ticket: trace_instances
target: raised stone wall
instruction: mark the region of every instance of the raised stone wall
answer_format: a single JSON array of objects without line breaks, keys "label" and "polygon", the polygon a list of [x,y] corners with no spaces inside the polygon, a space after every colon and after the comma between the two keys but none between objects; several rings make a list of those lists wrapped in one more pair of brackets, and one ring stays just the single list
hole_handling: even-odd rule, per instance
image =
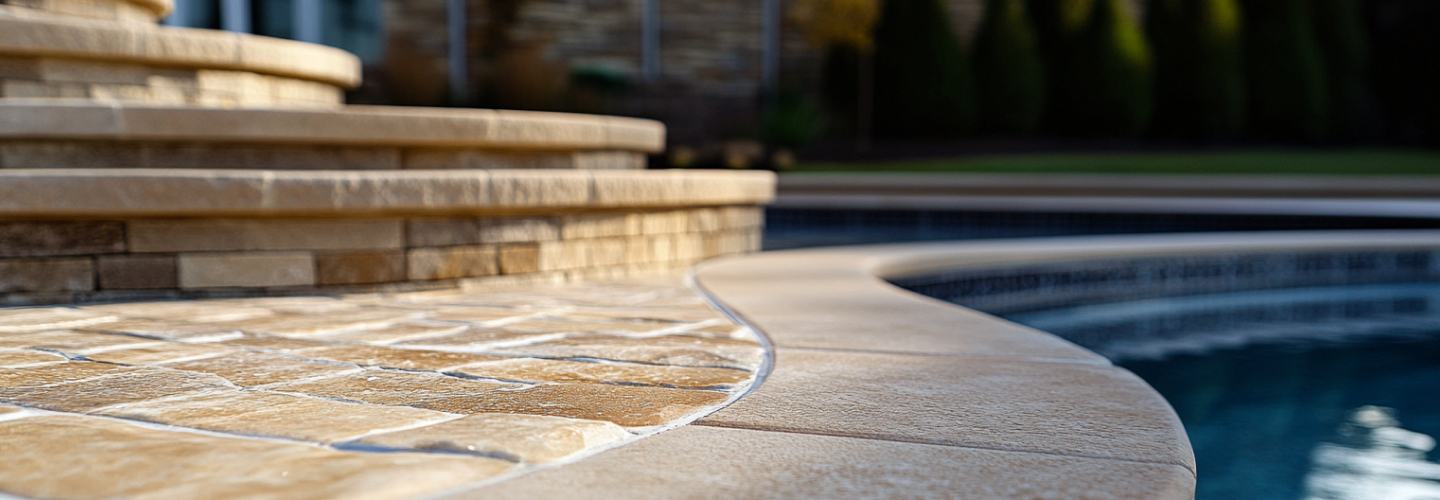
[{"label": "raised stone wall", "polygon": [[498,278],[543,281],[576,281],[591,278],[665,273],[683,269],[705,258],[759,250],[762,214],[756,207],[732,206],[645,211],[511,217],[329,218],[243,218],[189,219],[161,218],[71,221],[0,221],[0,300],[11,303],[54,302],[236,294],[241,287],[251,292],[301,292],[321,288],[409,282],[419,286],[452,286],[471,278]]}]

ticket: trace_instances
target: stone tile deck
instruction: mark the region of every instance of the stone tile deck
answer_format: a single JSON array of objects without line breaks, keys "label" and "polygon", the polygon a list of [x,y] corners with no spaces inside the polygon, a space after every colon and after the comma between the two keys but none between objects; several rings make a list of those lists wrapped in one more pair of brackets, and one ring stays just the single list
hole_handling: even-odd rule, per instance
[{"label": "stone tile deck", "polygon": [[0,494],[63,499],[117,498],[409,498],[453,491],[591,454],[703,416],[749,389],[766,355],[756,334],[729,321],[683,287],[675,277],[546,288],[136,303],[0,310],[0,457]]}]

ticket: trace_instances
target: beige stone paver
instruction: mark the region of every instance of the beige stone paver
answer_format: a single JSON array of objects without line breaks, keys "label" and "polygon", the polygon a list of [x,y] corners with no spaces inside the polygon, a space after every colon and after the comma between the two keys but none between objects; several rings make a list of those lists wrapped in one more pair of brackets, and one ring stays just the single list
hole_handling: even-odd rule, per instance
[{"label": "beige stone paver", "polygon": [[136,369],[116,368],[116,373],[42,386],[11,387],[0,389],[0,401],[47,410],[65,412],[87,412],[114,405],[135,403],[155,399],[227,390],[234,388],[223,379],[208,374],[148,368]]},{"label": "beige stone paver", "polygon": [[683,288],[676,278],[562,286],[365,294],[347,296],[241,298],[0,309],[0,492],[36,498],[422,498],[516,470],[569,461],[698,417],[751,386],[764,353],[754,334],[729,322]]},{"label": "beige stone paver", "polygon": [[559,460],[589,449],[608,445],[632,436],[622,428],[609,422],[529,415],[496,413],[484,413],[421,428],[379,434],[358,440],[357,444],[391,448],[429,450],[475,454],[496,454],[512,456],[528,463],[544,463]]},{"label": "beige stone paver", "polygon": [[239,386],[256,386],[317,377],[331,376],[360,370],[357,366],[316,362],[278,354],[254,352],[239,351],[219,357],[165,364],[166,368],[215,374]]},{"label": "beige stone paver", "polygon": [[201,394],[193,397],[144,402],[99,410],[95,413],[129,419],[238,434],[280,437],[313,442],[330,443],[382,430],[413,427],[453,419],[453,415],[416,408],[345,403],[331,400],[287,394],[237,390]]},{"label": "beige stone paver", "polygon": [[428,454],[378,454],[335,451],[314,446],[260,440],[219,437],[141,427],[111,419],[69,416],[41,416],[0,422],[0,456],[6,456],[6,467],[0,467],[0,491],[36,498],[96,499],[126,497],[153,499],[184,498],[405,498],[435,492],[505,473],[514,466],[501,460]]},{"label": "beige stone paver", "polygon": [[607,421],[626,427],[645,427],[661,425],[721,403],[729,397],[728,393],[651,387],[643,387],[600,384],[548,384],[520,390],[496,391],[473,397],[444,399],[427,401],[429,408],[458,413],[474,413],[497,412],[540,415]]},{"label": "beige stone paver", "polygon": [[63,362],[66,358],[57,354],[40,351],[13,349],[0,349],[0,368],[19,367],[48,363]]},{"label": "beige stone paver", "polygon": [[584,362],[530,358],[519,358],[455,367],[448,371],[474,376],[507,380],[539,382],[586,382],[655,385],[691,389],[732,387],[750,379],[753,375],[751,371],[720,368],[701,368],[615,363]]},{"label": "beige stone paver", "polygon": [[310,348],[293,351],[294,355],[313,359],[330,360],[368,366],[404,369],[409,370],[439,370],[474,363],[508,359],[474,354],[414,349],[403,349],[361,345],[342,345]]},{"label": "beige stone paver", "polygon": [[592,358],[643,363],[681,366],[733,368],[751,370],[758,369],[762,361],[762,352],[755,340],[677,336],[666,336],[650,338],[635,338],[607,335],[588,335],[528,345],[496,349],[498,353],[564,358]]}]

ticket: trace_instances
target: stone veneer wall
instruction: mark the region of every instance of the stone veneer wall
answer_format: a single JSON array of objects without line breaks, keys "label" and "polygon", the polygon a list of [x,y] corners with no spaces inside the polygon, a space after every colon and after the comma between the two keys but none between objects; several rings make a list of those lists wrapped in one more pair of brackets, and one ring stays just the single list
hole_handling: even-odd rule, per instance
[{"label": "stone veneer wall", "polygon": [[762,210],[750,205],[653,211],[507,217],[290,219],[149,219],[79,221],[0,221],[0,302],[12,304],[175,297],[196,297],[298,292],[335,288],[359,290],[386,284],[409,283],[411,287],[454,286],[458,280],[485,279],[560,281],[673,272],[710,257],[759,250]]}]

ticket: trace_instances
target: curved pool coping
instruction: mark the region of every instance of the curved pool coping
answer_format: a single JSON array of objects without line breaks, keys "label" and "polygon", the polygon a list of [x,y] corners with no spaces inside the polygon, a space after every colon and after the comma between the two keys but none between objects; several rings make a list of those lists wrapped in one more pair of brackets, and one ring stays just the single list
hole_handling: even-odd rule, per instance
[{"label": "curved pool coping", "polygon": [[766,253],[708,261],[691,271],[695,288],[733,316],[769,337],[775,361],[762,383],[737,402],[692,424],[567,466],[534,473],[478,491],[488,498],[559,496],[585,498],[837,497],[1094,498],[1191,499],[1195,488],[1194,458],[1183,427],[1168,403],[1138,377],[1059,337],[890,285],[885,279],[988,266],[1128,257],[1257,252],[1440,248],[1440,231],[1337,231],[1080,237],[844,247]]}]

